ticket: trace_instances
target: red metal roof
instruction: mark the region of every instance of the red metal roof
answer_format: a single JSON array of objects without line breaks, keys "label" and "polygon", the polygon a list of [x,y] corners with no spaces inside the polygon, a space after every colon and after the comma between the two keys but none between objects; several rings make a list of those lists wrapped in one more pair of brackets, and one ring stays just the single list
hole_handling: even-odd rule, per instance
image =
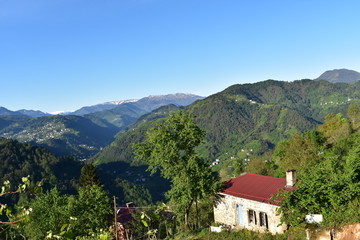
[{"label": "red metal roof", "polygon": [[[279,205],[273,201],[270,201],[271,197],[275,194],[281,189],[285,189],[286,182],[286,178],[280,178],[260,175],[256,174],[249,173],[239,177],[231,179],[226,182],[226,187],[222,193],[234,196],[261,202],[269,203],[275,205]],[[291,190],[295,188],[292,187],[286,187],[287,190]]]},{"label": "red metal roof", "polygon": [[117,222],[119,222],[123,224],[127,223],[133,220],[132,212],[135,212],[135,209],[133,208],[128,208],[122,207],[118,209],[116,217],[117,218]]}]

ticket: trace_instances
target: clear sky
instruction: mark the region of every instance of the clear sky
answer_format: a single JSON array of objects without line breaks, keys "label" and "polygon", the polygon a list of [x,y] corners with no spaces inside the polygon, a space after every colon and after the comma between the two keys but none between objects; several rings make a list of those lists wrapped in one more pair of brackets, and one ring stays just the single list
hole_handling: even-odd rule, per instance
[{"label": "clear sky", "polygon": [[11,110],[30,109],[52,112],[60,110],[75,110],[81,107],[114,100],[135,99],[147,96],[182,92],[208,96],[236,83],[249,83],[272,79],[290,81],[306,78],[315,78],[327,70],[345,68],[360,71],[360,55],[360,1],[306,0],[293,1],[289,0],[101,0],[0,0],[0,105]]}]

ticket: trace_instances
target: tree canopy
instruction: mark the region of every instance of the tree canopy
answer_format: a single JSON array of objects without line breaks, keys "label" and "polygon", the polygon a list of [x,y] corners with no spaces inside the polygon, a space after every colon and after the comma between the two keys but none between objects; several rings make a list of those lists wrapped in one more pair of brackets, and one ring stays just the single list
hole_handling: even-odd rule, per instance
[{"label": "tree canopy", "polygon": [[193,204],[209,195],[214,195],[219,189],[218,178],[216,174],[212,172],[210,166],[196,153],[196,147],[204,141],[205,133],[195,123],[192,115],[180,111],[169,116],[166,121],[159,124],[147,132],[147,138],[141,143],[134,145],[135,153],[138,159],[144,161],[149,165],[148,170],[154,173],[159,170],[163,177],[171,180],[171,189],[166,194],[173,206],[176,213],[184,215],[184,222],[186,227],[188,227],[188,219],[191,208]]},{"label": "tree canopy", "polygon": [[[332,114],[327,116],[324,124],[319,126],[318,130],[296,135],[279,145],[277,149],[277,157],[281,158],[283,168],[291,166],[300,170],[298,175],[300,180],[296,185],[297,189],[282,195],[283,199],[280,210],[282,214],[282,220],[292,226],[306,225],[305,216],[308,214],[319,214],[323,215],[323,219],[322,226],[333,231],[346,224],[360,222],[360,215],[359,211],[360,205],[360,132],[358,132],[357,121],[353,120],[349,121],[340,114]],[[309,135],[314,137],[309,139]],[[311,144],[303,144],[307,142]]]}]

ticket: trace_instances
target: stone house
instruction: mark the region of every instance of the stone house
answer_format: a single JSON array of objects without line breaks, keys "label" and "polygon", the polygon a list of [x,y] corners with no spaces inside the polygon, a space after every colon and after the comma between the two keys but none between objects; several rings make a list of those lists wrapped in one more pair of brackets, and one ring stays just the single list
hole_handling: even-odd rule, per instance
[{"label": "stone house", "polygon": [[218,204],[214,208],[214,218],[215,222],[233,226],[236,228],[244,228],[255,231],[264,232],[268,231],[273,234],[282,233],[286,230],[286,225],[280,223],[280,216],[277,215],[277,211],[280,206],[275,202],[271,200],[272,196],[278,192],[281,189],[293,190],[296,182],[296,174],[295,170],[290,170],[286,172],[286,178],[279,178],[249,173],[229,180],[226,183],[226,188],[221,192],[222,198]]}]

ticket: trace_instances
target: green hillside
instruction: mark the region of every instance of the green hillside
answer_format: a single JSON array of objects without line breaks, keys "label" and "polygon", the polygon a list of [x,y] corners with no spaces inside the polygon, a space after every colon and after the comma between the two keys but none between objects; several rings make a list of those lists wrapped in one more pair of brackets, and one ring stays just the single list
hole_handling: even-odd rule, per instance
[{"label": "green hillside", "polygon": [[[291,82],[269,80],[253,84],[234,85],[203,100],[197,101],[185,109],[197,117],[196,121],[207,133],[207,143],[201,146],[199,151],[210,160],[218,158],[222,161],[239,158],[245,158],[245,151],[248,156],[260,154],[274,147],[279,140],[287,138],[298,131],[302,132],[314,128],[321,123],[326,115],[332,112],[345,113],[350,103],[360,103],[360,83],[345,84],[340,82],[335,84],[323,81],[302,80]],[[146,131],[153,123],[147,121],[139,120],[126,131],[122,131],[116,140],[94,157],[94,161],[99,164],[114,161],[133,162],[131,144],[142,139]]]},{"label": "green hillside", "polygon": [[148,112],[142,109],[137,107],[130,103],[124,103],[114,108],[109,110],[105,110],[88,114],[84,116],[91,119],[96,118],[104,120],[109,123],[119,128],[125,127],[137,120],[140,116]]},{"label": "green hillside", "polygon": [[51,187],[57,186],[60,191],[71,192],[75,191],[75,185],[77,184],[78,178],[82,164],[78,161],[72,158],[64,158],[56,157],[46,149],[28,144],[23,144],[13,140],[3,139],[0,142],[0,182],[4,182],[5,180],[9,180],[13,186],[17,186],[17,184],[21,183],[21,178],[29,175],[32,182],[43,181],[45,189],[49,189]]},{"label": "green hillside", "polygon": [[[34,146],[30,144],[24,144],[14,140],[4,139],[0,139],[0,182],[4,182],[5,180],[9,180],[12,186],[16,187],[21,182],[21,178],[25,176],[29,176],[32,184],[42,180],[44,191],[55,187],[63,193],[76,193],[79,186],[79,181],[81,170],[83,163],[74,158],[68,157],[59,157],[54,155],[45,148]],[[167,191],[169,184],[164,184],[163,180],[158,176],[151,176],[145,172],[145,167],[130,168],[129,164],[109,164],[97,169],[98,174],[101,182],[110,194],[118,197],[118,203],[123,203],[132,201],[138,204],[149,204],[153,201],[163,200],[163,192]],[[114,176],[115,169],[129,170],[130,175],[125,172],[119,176]],[[143,186],[142,179],[151,179],[146,186]],[[156,191],[159,182],[163,185]],[[18,200],[13,198],[12,203]],[[149,188],[152,193],[150,195]]]},{"label": "green hillside", "polygon": [[0,130],[0,137],[17,140],[24,143],[30,143],[48,148],[52,152],[61,156],[75,156],[79,158],[86,158],[92,155],[111,142],[118,129],[118,128],[98,120],[98,124],[86,118],[78,116],[65,116],[55,115],[57,116],[42,117],[20,122],[15,122]]},{"label": "green hillside", "polygon": [[126,128],[120,131],[115,141],[114,141],[103,149],[90,160],[93,161],[97,164],[102,164],[112,162],[116,162],[120,161],[123,162],[132,163],[132,160],[134,157],[132,150],[132,144],[142,141],[144,138],[145,132],[152,126],[153,126],[157,119],[161,119],[169,114],[180,109],[174,105],[166,105],[168,106],[161,107],[148,114],[146,114],[141,117],[134,123],[130,125]]},{"label": "green hillside", "polygon": [[25,122],[29,120],[31,120],[31,118],[27,116],[23,115],[1,115],[0,113],[0,130],[1,130],[6,127],[10,125],[15,123],[20,124]]}]

